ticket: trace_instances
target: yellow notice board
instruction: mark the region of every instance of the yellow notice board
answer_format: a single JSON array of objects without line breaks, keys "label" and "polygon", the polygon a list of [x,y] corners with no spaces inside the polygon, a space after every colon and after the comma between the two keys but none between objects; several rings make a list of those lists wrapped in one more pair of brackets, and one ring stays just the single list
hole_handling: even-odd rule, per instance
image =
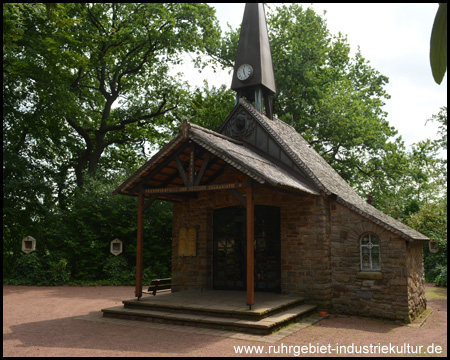
[{"label": "yellow notice board", "polygon": [[182,227],[179,232],[179,241],[178,256],[196,256],[196,227]]}]

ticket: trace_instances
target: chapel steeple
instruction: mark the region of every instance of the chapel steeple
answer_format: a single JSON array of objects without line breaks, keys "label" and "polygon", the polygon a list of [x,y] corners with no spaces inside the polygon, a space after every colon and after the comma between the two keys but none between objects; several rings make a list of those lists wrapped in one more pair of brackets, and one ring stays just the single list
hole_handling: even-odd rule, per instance
[{"label": "chapel steeple", "polygon": [[247,3],[245,9],[240,34],[231,88],[237,92],[237,100],[243,97],[254,104],[256,109],[261,113],[265,110],[266,116],[272,120],[273,114],[270,98],[276,91],[274,72],[264,8],[263,3]]}]

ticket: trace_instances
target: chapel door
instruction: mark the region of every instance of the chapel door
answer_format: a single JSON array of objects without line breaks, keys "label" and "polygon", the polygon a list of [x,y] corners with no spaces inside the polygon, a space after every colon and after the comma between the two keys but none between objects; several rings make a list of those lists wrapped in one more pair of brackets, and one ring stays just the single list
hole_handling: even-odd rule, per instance
[{"label": "chapel door", "polygon": [[[213,239],[214,243],[213,262],[213,285],[215,290],[246,290],[246,212],[244,207],[236,206],[215,210],[213,216]],[[256,205],[255,210],[255,240],[254,244],[255,252],[255,291],[281,292],[281,288],[280,211],[278,207]]]}]

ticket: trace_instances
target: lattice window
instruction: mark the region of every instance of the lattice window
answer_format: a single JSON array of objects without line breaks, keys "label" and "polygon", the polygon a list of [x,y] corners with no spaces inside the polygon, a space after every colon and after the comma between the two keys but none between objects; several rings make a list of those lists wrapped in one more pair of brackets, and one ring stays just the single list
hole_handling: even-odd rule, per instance
[{"label": "lattice window", "polygon": [[361,271],[377,271],[381,270],[380,251],[380,241],[375,235],[371,234],[365,234],[361,239],[360,243],[361,265]]}]

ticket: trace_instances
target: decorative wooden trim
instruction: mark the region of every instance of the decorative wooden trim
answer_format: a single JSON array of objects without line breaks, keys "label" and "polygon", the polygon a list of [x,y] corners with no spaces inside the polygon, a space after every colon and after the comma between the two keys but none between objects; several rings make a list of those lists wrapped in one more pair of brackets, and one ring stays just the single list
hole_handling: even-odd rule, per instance
[{"label": "decorative wooden trim", "polygon": [[199,185],[204,174],[207,168],[209,162],[211,158],[211,153],[207,152],[204,159],[201,167],[196,177],[195,181],[193,185],[196,186],[198,186]]},{"label": "decorative wooden trim", "polygon": [[185,140],[187,137],[188,139],[189,131],[191,127],[190,123],[185,119],[180,126],[180,132],[182,136]]},{"label": "decorative wooden trim", "polygon": [[206,191],[221,190],[225,190],[246,188],[250,186],[250,183],[246,182],[247,183],[239,183],[217,184],[209,185],[193,186],[179,187],[157,188],[148,188],[144,187],[145,194],[161,194],[170,193],[191,192]]},{"label": "decorative wooden trim", "polygon": [[195,173],[195,147],[193,142],[190,147],[189,166],[189,171],[188,186],[192,186],[194,185]]},{"label": "decorative wooden trim", "polygon": [[274,139],[294,162],[296,164],[308,175],[319,189],[324,191],[328,195],[332,194],[322,183],[317,177],[314,173],[297,155],[273,129],[263,120],[261,115],[256,110],[252,105],[242,98],[239,98],[239,104],[241,105],[251,113],[258,122]]}]

